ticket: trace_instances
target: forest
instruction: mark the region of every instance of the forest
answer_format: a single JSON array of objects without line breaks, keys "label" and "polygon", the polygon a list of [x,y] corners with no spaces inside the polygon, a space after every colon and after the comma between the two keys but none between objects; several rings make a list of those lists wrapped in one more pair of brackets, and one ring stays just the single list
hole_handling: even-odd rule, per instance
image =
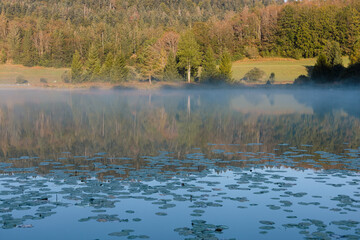
[{"label": "forest", "polygon": [[243,58],[274,57],[288,57],[296,59],[318,57],[318,68],[314,67],[315,75],[309,77],[313,79],[325,79],[319,75],[336,66],[341,66],[340,62],[332,62],[334,57],[328,56],[330,49],[336,50],[335,56],[350,56],[351,64],[348,68],[342,67],[342,75],[332,78],[337,79],[359,75],[360,49],[360,2],[356,0],[304,0],[300,1],[264,0],[136,0],[2,0],[0,4],[0,63],[21,64],[25,66],[70,67],[72,70],[63,75],[64,82],[106,81],[119,82],[136,79],[170,81],[178,80],[211,82],[215,81],[232,81],[231,70],[232,62]]}]

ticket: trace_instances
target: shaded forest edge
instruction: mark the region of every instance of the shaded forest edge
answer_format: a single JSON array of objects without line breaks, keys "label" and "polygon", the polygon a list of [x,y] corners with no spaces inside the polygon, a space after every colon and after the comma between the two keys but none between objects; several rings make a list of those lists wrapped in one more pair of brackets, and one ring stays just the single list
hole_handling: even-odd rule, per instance
[{"label": "shaded forest edge", "polygon": [[[266,73],[256,66],[244,74],[241,79],[233,79],[232,63],[243,58],[256,59],[260,57],[301,58],[319,58],[314,67],[308,67],[308,74],[299,77],[295,83],[359,83],[360,41],[360,2],[355,0],[307,1],[279,1],[258,0],[200,1],[194,0],[169,2],[160,0],[140,1],[118,1],[114,0],[88,1],[47,1],[5,0],[0,3],[0,62],[27,66],[60,67],[71,69],[60,76],[64,86],[76,84],[95,86],[101,81],[105,85],[141,85],[141,82],[168,82],[164,85],[181,85],[185,82],[228,84],[251,84],[265,81],[269,85],[277,81],[274,73]],[[349,67],[342,67],[341,56],[350,56],[351,63]],[[16,77],[16,84],[26,84],[30,81],[20,75]],[[39,77],[40,86],[52,86],[45,77]]]}]

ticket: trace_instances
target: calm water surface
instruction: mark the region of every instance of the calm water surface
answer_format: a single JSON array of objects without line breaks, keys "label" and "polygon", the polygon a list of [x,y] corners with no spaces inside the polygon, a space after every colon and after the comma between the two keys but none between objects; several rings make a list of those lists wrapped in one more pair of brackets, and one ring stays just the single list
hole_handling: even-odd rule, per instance
[{"label": "calm water surface", "polygon": [[260,90],[250,89],[215,91],[99,91],[0,90],[0,239],[240,239],[360,239],[360,90]]}]

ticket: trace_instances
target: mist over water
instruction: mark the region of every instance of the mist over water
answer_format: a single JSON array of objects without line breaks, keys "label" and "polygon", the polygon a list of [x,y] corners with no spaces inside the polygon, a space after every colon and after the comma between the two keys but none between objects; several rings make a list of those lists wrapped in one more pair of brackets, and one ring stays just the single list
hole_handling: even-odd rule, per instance
[{"label": "mist over water", "polygon": [[0,238],[9,239],[35,238],[40,239],[77,239],[80,235],[87,239],[134,239],[138,238],[169,239],[360,239],[359,209],[360,205],[359,171],[360,167],[360,90],[298,89],[258,89],[230,90],[131,91],[93,90],[58,91],[38,90],[0,90],[0,226]]}]

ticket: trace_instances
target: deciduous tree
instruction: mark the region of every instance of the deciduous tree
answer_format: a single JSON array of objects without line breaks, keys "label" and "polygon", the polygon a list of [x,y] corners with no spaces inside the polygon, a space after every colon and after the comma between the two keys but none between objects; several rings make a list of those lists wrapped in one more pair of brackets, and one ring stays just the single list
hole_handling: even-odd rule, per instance
[{"label": "deciduous tree", "polygon": [[186,68],[185,69],[187,73],[187,80],[190,84],[191,80],[191,72],[192,68],[193,68],[197,69],[199,66],[201,62],[201,54],[199,48],[199,46],[191,30],[189,30],[183,34],[180,39],[178,46],[178,50],[177,55],[179,59],[179,61],[178,66],[184,68]]}]

